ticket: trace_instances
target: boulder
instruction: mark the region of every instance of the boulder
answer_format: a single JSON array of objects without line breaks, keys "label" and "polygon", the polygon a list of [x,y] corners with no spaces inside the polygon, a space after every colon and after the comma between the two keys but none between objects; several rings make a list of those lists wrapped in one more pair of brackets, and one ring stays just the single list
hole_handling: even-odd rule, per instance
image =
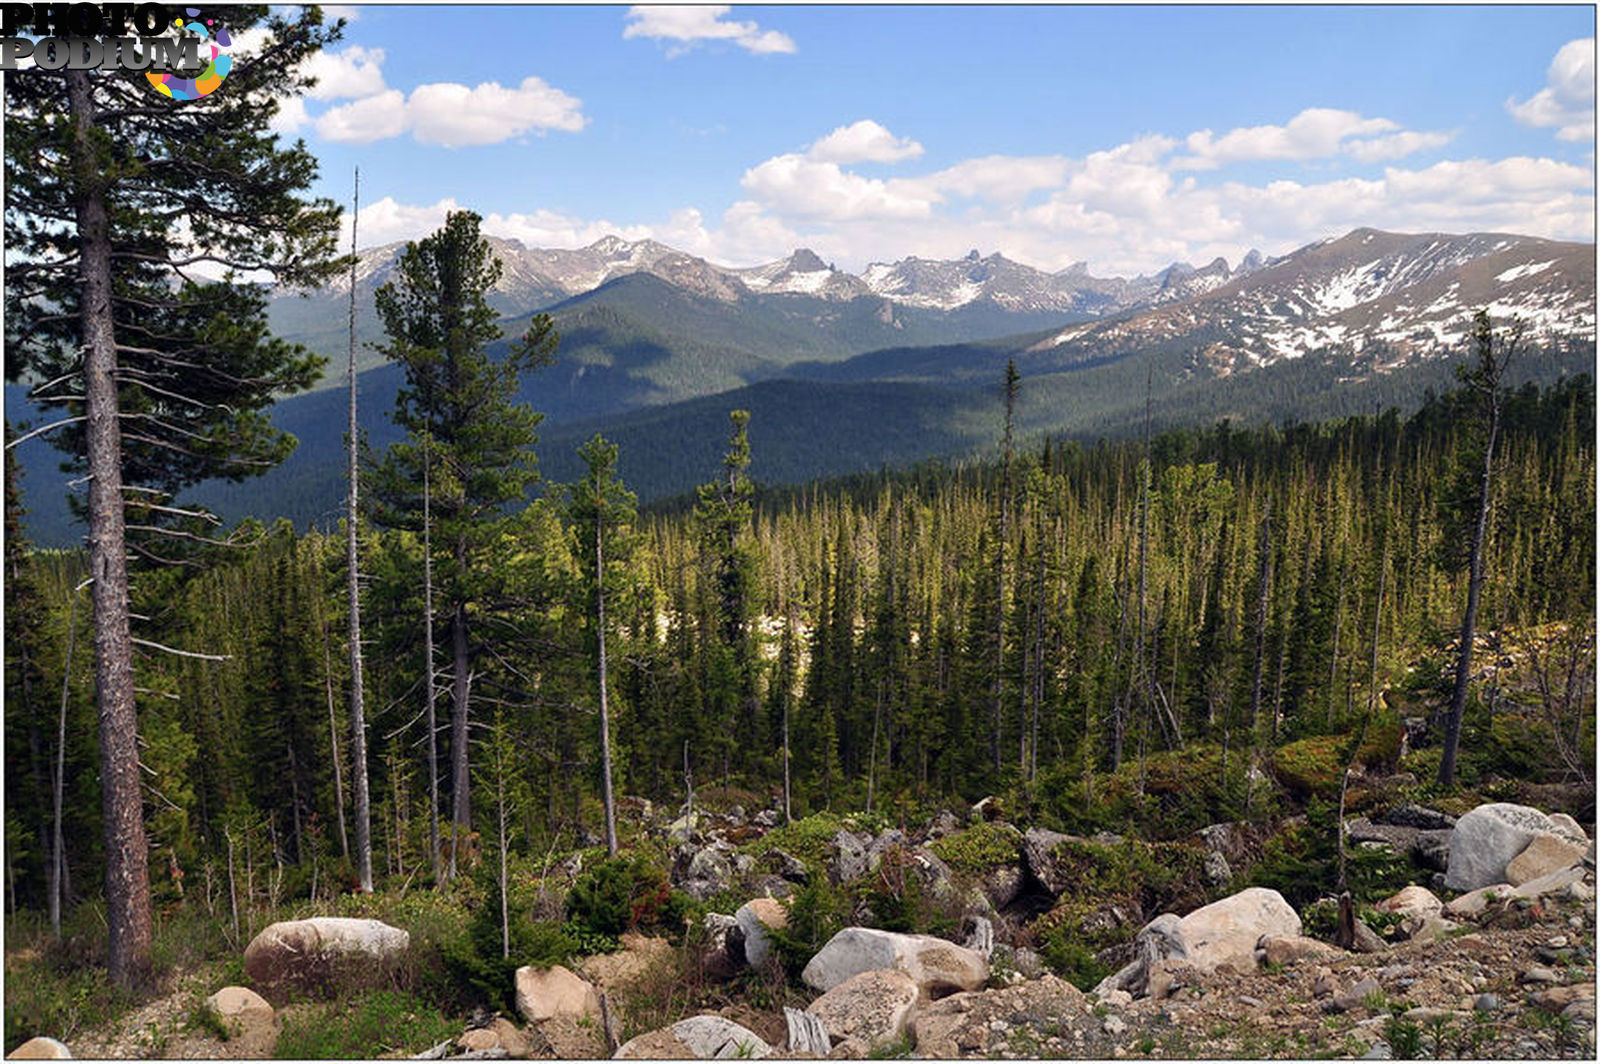
[{"label": "boulder", "polygon": [[232,1034],[230,1038],[239,1042],[243,1056],[254,1058],[271,1057],[275,1049],[280,1026],[276,1013],[271,1004],[254,991],[244,987],[230,986],[217,991],[206,1000]]},{"label": "boulder", "polygon": [[780,849],[774,848],[766,851],[761,858],[761,866],[790,882],[805,883],[809,878],[809,870],[802,860]]},{"label": "boulder", "polygon": [[1226,964],[1242,972],[1255,969],[1257,944],[1265,937],[1299,938],[1302,930],[1299,917],[1278,892],[1265,888],[1250,888],[1194,911],[1182,918],[1170,913],[1157,916],[1140,931],[1134,942],[1135,958],[1117,972],[1103,979],[1095,991],[1103,997],[1114,989],[1136,994],[1147,992],[1154,967],[1164,961],[1182,962],[1198,973],[1207,974]]},{"label": "boulder", "polygon": [[1456,818],[1445,813],[1412,803],[1407,803],[1374,817],[1381,823],[1427,830],[1448,830],[1456,824]]},{"label": "boulder", "polygon": [[1588,874],[1583,867],[1571,867],[1556,871],[1526,882],[1511,889],[1510,894],[1514,898],[1535,899],[1543,896],[1557,894],[1567,889],[1570,885],[1583,882]]},{"label": "boulder", "polygon": [[781,929],[787,926],[788,910],[782,903],[770,898],[756,898],[742,905],[736,913],[735,918],[744,938],[744,953],[749,966],[758,968],[765,964],[772,953],[772,942],[768,929]]},{"label": "boulder", "polygon": [[1521,886],[1526,883],[1578,865],[1582,862],[1584,849],[1554,833],[1538,835],[1514,858],[1505,867],[1505,880],[1515,886]]},{"label": "boulder", "polygon": [[1022,869],[1014,865],[1005,865],[992,868],[984,873],[981,883],[982,892],[994,909],[1001,910],[1012,904],[1022,893],[1025,885],[1025,875]]},{"label": "boulder", "polygon": [[864,1051],[858,1055],[898,1042],[908,1034],[919,996],[918,984],[906,972],[895,970],[874,970],[861,972],[834,986],[807,1007],[805,1011],[819,1018],[830,1039],[835,1045],[848,1042]]},{"label": "boulder", "polygon": [[833,885],[840,885],[854,880],[867,873],[866,839],[841,829],[832,840],[826,866],[829,878]]},{"label": "boulder", "polygon": [[816,990],[827,991],[855,975],[865,971],[897,969],[909,975],[923,992],[933,999],[954,991],[978,989],[986,982],[989,972],[987,963],[975,952],[934,936],[901,934],[859,927],[849,927],[838,932],[809,962],[802,973],[803,981]]},{"label": "boulder", "polygon": [[994,925],[986,916],[974,915],[965,920],[963,924],[971,924],[963,946],[978,954],[987,961],[992,959],[995,945]]},{"label": "boulder", "polygon": [[1071,885],[1058,867],[1053,855],[1056,848],[1071,837],[1060,833],[1037,827],[1024,832],[1022,843],[1022,855],[1026,866],[1040,883],[1053,894],[1059,895]]},{"label": "boulder", "polygon": [[747,965],[745,937],[736,918],[725,914],[706,913],[703,922],[707,937],[704,955],[706,975],[715,980],[725,980],[731,978]]},{"label": "boulder", "polygon": [[734,872],[725,844],[714,843],[697,849],[680,849],[673,866],[673,883],[698,900],[704,901],[728,888]]},{"label": "boulder", "polygon": [[23,1043],[7,1055],[7,1059],[73,1059],[71,1052],[66,1045],[54,1038],[38,1036]]},{"label": "boulder", "polygon": [[1549,818],[1553,826],[1555,834],[1562,838],[1574,843],[1583,849],[1590,841],[1587,834],[1579,823],[1566,813],[1549,813]]},{"label": "boulder", "polygon": [[1227,962],[1243,971],[1254,967],[1254,948],[1263,935],[1299,937],[1301,930],[1301,919],[1276,890],[1253,887],[1191,912],[1180,921],[1178,929],[1184,948],[1184,958],[1201,972],[1210,972]]},{"label": "boulder", "polygon": [[1041,1029],[1051,1025],[1059,1029],[1073,1027],[1092,1018],[1083,994],[1076,987],[1049,973],[1042,977],[999,990],[956,994],[918,1007],[913,1023],[917,1057],[929,1059],[1015,1055],[1015,1047],[1008,1044],[1006,1027]]},{"label": "boulder", "polygon": [[303,920],[276,922],[259,933],[246,948],[243,960],[246,974],[267,1000],[284,1000],[295,990],[328,998],[356,988],[386,986],[392,971],[409,946],[409,933],[376,920],[324,917]]},{"label": "boulder", "polygon": [[887,852],[895,848],[906,849],[908,844],[905,834],[898,829],[890,828],[875,837],[866,845],[867,872],[876,871],[880,867]]},{"label": "boulder", "polygon": [[1258,942],[1256,952],[1257,961],[1262,964],[1284,965],[1307,959],[1320,960],[1326,959],[1338,953],[1336,948],[1320,941],[1306,936],[1289,936],[1265,935]]},{"label": "boulder", "polygon": [[1206,853],[1203,863],[1203,874],[1208,885],[1215,887],[1222,887],[1232,879],[1232,870],[1225,856],[1219,852],[1214,851]]},{"label": "boulder", "polygon": [[515,1004],[518,1012],[528,1023],[539,1023],[558,1016],[599,1018],[600,1014],[599,996],[595,987],[565,967],[558,965],[549,968],[519,967],[515,974]]},{"label": "boulder", "polygon": [[1460,818],[1451,830],[1449,861],[1445,882],[1447,888],[1457,891],[1469,891],[1507,881],[1506,868],[1539,834],[1554,834],[1554,824],[1541,812],[1530,807],[1511,803],[1492,803],[1478,806]]},{"label": "boulder", "polygon": [[616,1059],[763,1059],[773,1051],[764,1040],[743,1026],[716,1015],[700,1015],[683,1020],[668,1027],[641,1035],[622,1045],[614,1055]]},{"label": "boulder", "polygon": [[1511,897],[1516,888],[1508,883],[1500,882],[1465,893],[1444,904],[1443,910],[1446,915],[1454,917],[1473,916],[1483,912],[1491,903],[1503,902]]},{"label": "boulder", "polygon": [[1441,900],[1426,888],[1418,885],[1410,885],[1390,897],[1375,904],[1373,908],[1382,913],[1412,915],[1440,915],[1443,911],[1444,906]]}]

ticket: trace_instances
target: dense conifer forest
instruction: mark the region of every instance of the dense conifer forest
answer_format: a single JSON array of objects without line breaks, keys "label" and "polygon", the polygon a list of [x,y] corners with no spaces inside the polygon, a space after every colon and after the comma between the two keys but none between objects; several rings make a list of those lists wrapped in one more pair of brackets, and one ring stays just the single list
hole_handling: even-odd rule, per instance
[{"label": "dense conifer forest", "polygon": [[[1348,736],[1363,733],[1363,758],[1397,759],[1408,717],[1417,747],[1436,746],[1465,587],[1465,548],[1480,448],[1465,393],[1449,393],[1414,413],[1265,428],[1218,425],[1100,447],[1046,442],[987,465],[936,466],[757,492],[746,475],[760,470],[736,421],[724,470],[708,469],[700,503],[620,513],[605,527],[613,772],[617,793],[682,806],[690,788],[735,787],[760,804],[782,802],[784,727],[789,729],[791,814],[866,809],[900,821],[997,793],[1037,824],[1168,837],[1267,810],[1261,765],[1299,773],[1318,795]],[[143,648],[138,665],[141,748],[155,892],[170,898],[233,850],[280,869],[284,897],[347,887],[350,874],[343,539],[277,522],[210,565],[140,572],[133,593],[142,639],[190,652],[183,658]],[[1462,740],[1463,778],[1573,779],[1590,771],[1595,466],[1593,382],[1583,377],[1508,396],[1496,467],[1477,681]],[[594,843],[603,829],[595,647],[593,529],[564,490],[486,522],[472,548],[469,661],[472,781],[485,794],[490,763],[516,798],[516,851]],[[46,904],[56,757],[62,757],[65,896],[92,897],[101,865],[90,626],[78,553],[27,550],[20,501],[9,496],[6,704],[8,911]],[[421,541],[417,531],[362,528],[374,862],[380,876],[431,879]],[[439,765],[452,763],[450,651],[436,651]],[[492,802],[473,796],[474,846],[494,837]],[[440,769],[440,817],[448,822],[455,783]],[[1494,672],[1515,661],[1518,686],[1499,690]]]}]

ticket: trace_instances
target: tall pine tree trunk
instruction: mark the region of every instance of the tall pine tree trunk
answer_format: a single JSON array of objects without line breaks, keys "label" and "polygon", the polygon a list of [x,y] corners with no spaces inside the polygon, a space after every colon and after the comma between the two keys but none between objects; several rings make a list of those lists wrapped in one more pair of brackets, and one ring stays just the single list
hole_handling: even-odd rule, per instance
[{"label": "tall pine tree trunk", "polygon": [[452,752],[453,825],[451,870],[454,874],[457,848],[455,836],[463,835],[470,829],[469,770],[468,744],[469,740],[469,725],[468,708],[470,677],[468,630],[465,602],[457,601],[453,610],[451,627],[453,676],[452,681]]},{"label": "tall pine tree trunk", "polygon": [[439,780],[435,702],[436,684],[433,618],[434,614],[431,554],[431,433],[424,438],[423,521],[424,619],[427,750],[429,770],[429,831],[430,857],[436,883],[441,879],[441,855],[439,820]]},{"label": "tall pine tree trunk", "polygon": [[[358,523],[359,482],[355,339],[355,302],[356,262],[352,259],[349,322],[348,470],[347,549],[348,634],[350,667],[350,704],[352,743],[352,772],[357,870],[361,892],[371,893],[373,889],[371,860],[370,815],[365,726],[359,588]],[[355,250],[359,197],[359,175],[356,171],[356,210],[352,217],[352,256]]]},{"label": "tall pine tree trunk", "polygon": [[64,860],[63,805],[66,732],[72,662],[76,631],[77,592],[73,589],[69,613],[68,639],[65,657],[58,723],[56,758],[52,780],[53,804],[53,818],[48,909],[53,938],[59,941],[61,936],[60,919],[62,904]]},{"label": "tall pine tree trunk", "polygon": [[72,161],[77,192],[75,208],[82,276],[81,335],[83,344],[89,508],[89,553],[95,635],[97,702],[100,726],[103,823],[106,855],[106,917],[109,934],[108,968],[111,981],[124,987],[142,984],[149,976],[152,935],[146,835],[142,817],[122,486],[116,343],[113,329],[110,221],[97,156],[94,106],[87,71],[70,70],[65,73],[75,128]]},{"label": "tall pine tree trunk", "polygon": [[604,582],[604,504],[603,487],[597,474],[596,481],[596,514],[595,531],[599,706],[600,710],[603,797],[607,848],[609,856],[616,857],[618,850],[615,804],[614,800],[608,702],[606,624]]},{"label": "tall pine tree trunk", "polygon": [[1452,697],[1446,721],[1446,733],[1437,779],[1442,786],[1453,786],[1463,716],[1467,697],[1479,605],[1484,578],[1483,551],[1490,511],[1493,464],[1501,413],[1500,380],[1521,336],[1521,323],[1513,325],[1513,335],[1501,357],[1496,360],[1493,335],[1487,313],[1480,311],[1474,322],[1480,365],[1473,375],[1475,384],[1486,391],[1488,422],[1483,464],[1477,495],[1477,511],[1470,551],[1468,595],[1461,628]]}]

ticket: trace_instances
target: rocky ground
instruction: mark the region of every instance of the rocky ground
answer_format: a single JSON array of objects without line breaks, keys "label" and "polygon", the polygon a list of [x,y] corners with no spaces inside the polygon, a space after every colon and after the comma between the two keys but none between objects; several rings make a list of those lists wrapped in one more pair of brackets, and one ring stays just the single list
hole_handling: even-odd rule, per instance
[{"label": "rocky ground", "polygon": [[[1593,1059],[1595,1055],[1595,919],[1593,902],[1564,899],[1489,907],[1455,933],[1430,942],[1405,942],[1372,954],[1338,952],[1240,972],[1228,968],[1190,977],[1163,1000],[1084,994],[1051,974],[921,1004],[908,1037],[873,1051],[876,1056],[1116,1059],[1225,1058],[1438,1058]],[[79,1058],[245,1059],[271,1054],[270,1044],[238,1038],[224,1041],[188,1023],[198,986],[181,979],[172,992],[103,1029],[87,1032],[70,1046]],[[562,1018],[538,1024],[513,1024],[525,1041],[512,1048],[535,1058],[604,1056],[603,1035],[597,1026]],[[638,941],[586,974],[615,991],[668,956],[664,942]],[[778,1047],[785,1045],[782,1012],[743,1005],[722,1009],[722,1014]],[[464,1030],[451,1055],[493,1043]],[[673,1043],[658,1038],[652,1057],[674,1052]],[[418,1046],[382,1054],[399,1058],[431,1048]],[[857,1047],[836,1047],[835,1055],[859,1055]],[[795,1056],[780,1047],[773,1057]]]}]

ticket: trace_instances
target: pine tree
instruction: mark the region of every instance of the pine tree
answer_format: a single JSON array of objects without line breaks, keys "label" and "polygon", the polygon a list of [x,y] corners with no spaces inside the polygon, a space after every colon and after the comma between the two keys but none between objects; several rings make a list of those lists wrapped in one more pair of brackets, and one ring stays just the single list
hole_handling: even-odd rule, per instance
[{"label": "pine tree", "polygon": [[501,334],[486,297],[503,270],[480,231],[480,217],[470,212],[452,212],[441,230],[422,241],[409,243],[395,265],[395,279],[379,288],[374,299],[388,338],[379,350],[405,368],[406,384],[398,394],[392,419],[410,438],[393,446],[373,474],[374,518],[381,525],[417,530],[421,521],[424,462],[428,467],[432,546],[445,552],[438,569],[439,596],[449,620],[452,703],[451,746],[452,816],[456,834],[470,830],[469,705],[473,658],[472,613],[486,593],[484,555],[499,539],[506,505],[522,498],[538,476],[533,449],[541,416],[514,398],[522,374],[552,361],[558,340],[548,316],[538,314],[501,360],[490,360],[486,347]]},{"label": "pine tree", "polygon": [[587,466],[587,477],[572,486],[568,512],[577,527],[580,565],[588,597],[594,604],[594,639],[600,718],[602,785],[608,855],[617,855],[616,814],[612,776],[611,720],[608,699],[609,677],[607,657],[607,612],[608,590],[617,596],[623,592],[619,578],[632,550],[631,533],[636,514],[636,495],[626,490],[616,475],[618,447],[597,434],[578,451]]},{"label": "pine tree", "polygon": [[329,275],[337,208],[301,198],[316,172],[305,146],[282,147],[267,126],[280,100],[307,86],[299,64],[329,38],[314,7],[292,19],[242,7],[226,9],[230,32],[263,22],[270,41],[255,56],[239,55],[223,88],[196,100],[180,101],[156,95],[142,74],[118,71],[13,71],[4,80],[7,117],[5,205],[9,267],[5,296],[10,375],[30,374],[36,401],[67,413],[53,439],[89,477],[87,513],[101,741],[110,976],[117,984],[140,984],[149,972],[151,931],[148,864],[140,785],[127,557],[188,562],[188,549],[209,538],[205,514],[173,505],[176,492],[211,476],[235,479],[264,471],[287,455],[293,442],[272,427],[264,411],[276,395],[305,388],[315,379],[316,359],[268,336],[260,286],[195,282],[185,272],[196,264],[269,274],[277,283],[311,287]]},{"label": "pine tree", "polygon": [[1484,578],[1484,543],[1489,521],[1496,445],[1500,431],[1504,398],[1503,381],[1508,366],[1516,355],[1523,329],[1519,320],[1511,324],[1509,336],[1496,337],[1488,311],[1481,310],[1474,316],[1473,337],[1478,359],[1476,367],[1460,375],[1477,410],[1483,435],[1482,469],[1477,488],[1475,514],[1468,556],[1468,591],[1459,638],[1451,701],[1447,712],[1445,738],[1437,779],[1440,786],[1453,786],[1462,720],[1465,710],[1479,605]]}]

